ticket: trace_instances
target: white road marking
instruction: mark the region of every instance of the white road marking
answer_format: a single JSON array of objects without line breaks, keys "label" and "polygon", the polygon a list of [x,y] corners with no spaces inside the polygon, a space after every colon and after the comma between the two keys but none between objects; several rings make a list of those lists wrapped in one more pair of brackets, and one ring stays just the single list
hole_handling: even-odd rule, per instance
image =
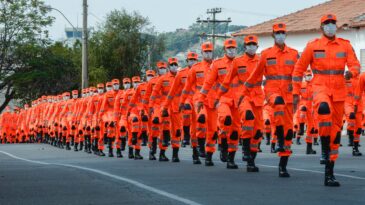
[{"label": "white road marking", "polygon": [[92,172],[98,174],[115,179],[117,180],[126,182],[131,184],[135,186],[160,195],[186,204],[193,205],[200,205],[200,203],[195,202],[191,200],[178,196],[150,186],[144,184],[131,179],[111,174],[107,172],[95,169],[80,166],[76,165],[67,164],[55,163],[50,163],[33,160],[31,160],[19,157],[4,151],[0,151],[0,153],[2,153],[12,158],[32,163],[44,165],[55,165],[60,166],[69,167],[86,171]]}]

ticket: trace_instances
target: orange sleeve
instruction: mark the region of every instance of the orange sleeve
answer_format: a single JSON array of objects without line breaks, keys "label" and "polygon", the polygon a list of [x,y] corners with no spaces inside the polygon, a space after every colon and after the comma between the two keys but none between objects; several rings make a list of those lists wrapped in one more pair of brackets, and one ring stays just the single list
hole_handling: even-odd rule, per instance
[{"label": "orange sleeve", "polygon": [[351,73],[352,73],[353,77],[357,77],[355,76],[359,75],[361,66],[360,67],[360,62],[358,60],[356,56],[356,54],[353,49],[353,48],[350,43],[348,43],[347,52],[348,56],[347,57],[347,66]]},{"label": "orange sleeve", "polygon": [[162,84],[163,78],[160,78],[155,85],[152,91],[152,93],[149,100],[149,107],[154,107],[156,103],[156,99],[161,96],[160,93],[161,87],[162,89]]},{"label": "orange sleeve", "polygon": [[236,65],[237,64],[236,61],[233,61],[233,65],[232,68],[225,77],[223,81],[220,85],[220,89],[218,89],[217,96],[218,94],[218,99],[225,93],[229,91],[230,85],[234,78],[237,74],[237,69],[238,69]]},{"label": "orange sleeve", "polygon": [[173,83],[170,89],[166,99],[164,103],[163,101],[163,107],[167,107],[171,105],[171,103],[175,96],[177,91],[178,91],[180,86],[182,86],[181,84],[182,76],[181,72],[178,72],[174,79]]},{"label": "orange sleeve", "polygon": [[215,62],[213,62],[208,73],[207,77],[204,82],[202,89],[200,91],[199,101],[201,102],[205,100],[206,96],[207,96],[209,91],[216,82],[218,75],[218,70],[214,63]]},{"label": "orange sleeve", "polygon": [[182,91],[181,102],[185,102],[185,101],[188,97],[190,95],[194,94],[194,92],[192,88],[195,84],[196,86],[196,72],[193,66],[189,71],[188,74],[187,81]]},{"label": "orange sleeve", "polygon": [[299,95],[300,93],[301,85],[303,77],[304,72],[305,72],[310,64],[313,60],[313,52],[311,47],[309,43],[308,43],[301,56],[295,65],[292,77],[293,87],[293,94],[295,95]]}]

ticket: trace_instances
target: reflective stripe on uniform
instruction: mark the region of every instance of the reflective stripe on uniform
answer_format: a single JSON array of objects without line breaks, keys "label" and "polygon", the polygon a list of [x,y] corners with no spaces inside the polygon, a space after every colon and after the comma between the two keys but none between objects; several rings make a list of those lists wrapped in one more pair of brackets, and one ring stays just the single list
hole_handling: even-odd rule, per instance
[{"label": "reflective stripe on uniform", "polygon": [[319,127],[328,127],[332,126],[332,122],[319,122]]},{"label": "reflective stripe on uniform", "polygon": [[302,79],[302,77],[294,76],[293,79],[293,81],[298,82],[302,82],[303,77]]},{"label": "reflective stripe on uniform", "polygon": [[314,69],[312,70],[313,74],[329,75],[342,75],[344,74],[344,70],[322,70]]},{"label": "reflective stripe on uniform", "polygon": [[253,131],[254,129],[254,127],[252,126],[242,126],[242,130],[247,131]]},{"label": "reflective stripe on uniform", "polygon": [[284,116],[284,111],[276,111],[278,112],[274,112],[274,116]]},{"label": "reflective stripe on uniform", "polygon": [[270,76],[265,76],[266,78],[266,80],[292,80],[292,76],[286,75],[272,75]]}]

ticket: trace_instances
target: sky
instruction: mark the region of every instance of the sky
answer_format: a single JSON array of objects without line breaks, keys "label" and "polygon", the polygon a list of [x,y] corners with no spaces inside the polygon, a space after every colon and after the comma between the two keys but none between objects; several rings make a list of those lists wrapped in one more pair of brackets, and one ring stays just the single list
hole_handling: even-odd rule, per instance
[{"label": "sky", "polygon": [[[195,22],[198,17],[205,19],[210,16],[206,13],[207,9],[216,8],[222,8],[222,13],[217,14],[217,20],[226,20],[229,16],[232,21],[231,25],[243,25],[250,26],[306,8],[328,1],[326,0],[234,0],[88,0],[89,9],[88,22],[88,26],[96,28],[98,24],[102,22],[110,11],[123,8],[130,12],[137,11],[143,16],[148,17],[151,24],[159,32],[163,32],[174,31],[178,28],[188,28],[188,26]],[[46,4],[61,11],[70,21],[76,27],[82,27],[82,0],[44,0]],[[65,34],[64,29],[70,26],[60,13],[52,10],[50,14],[56,18],[54,24],[49,28],[50,32],[50,37],[54,40],[59,40],[65,38]]]}]

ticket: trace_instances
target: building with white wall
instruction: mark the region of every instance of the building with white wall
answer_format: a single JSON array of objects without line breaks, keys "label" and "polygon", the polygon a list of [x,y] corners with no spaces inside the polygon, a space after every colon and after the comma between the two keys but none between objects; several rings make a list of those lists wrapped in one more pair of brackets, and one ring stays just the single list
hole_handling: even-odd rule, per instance
[{"label": "building with white wall", "polygon": [[273,39],[271,35],[272,31],[272,25],[276,23],[285,23],[287,26],[287,35],[286,44],[291,47],[298,50],[300,52],[302,52],[308,41],[321,36],[320,25],[320,18],[325,14],[331,13],[337,15],[337,23],[338,27],[337,36],[346,39],[350,41],[362,66],[362,72],[365,72],[365,0],[333,0],[308,8],[280,17],[246,28],[232,34],[234,37],[243,37],[247,35],[257,35],[259,38],[259,52],[264,49],[273,45],[274,43]]}]

